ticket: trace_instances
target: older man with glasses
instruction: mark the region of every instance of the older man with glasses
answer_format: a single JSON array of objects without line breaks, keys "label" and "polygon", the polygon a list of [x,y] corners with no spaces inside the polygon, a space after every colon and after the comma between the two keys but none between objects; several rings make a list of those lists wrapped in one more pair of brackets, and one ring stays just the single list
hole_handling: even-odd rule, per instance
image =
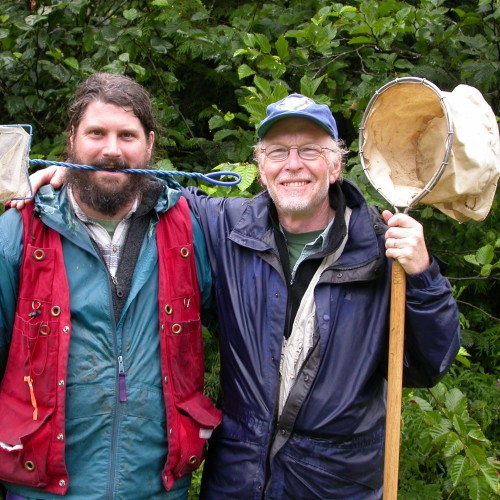
[{"label": "older man with glasses", "polygon": [[204,470],[202,498],[231,498],[308,499],[316,498],[377,499],[382,496],[391,258],[398,259],[407,273],[405,385],[432,386],[444,375],[452,363],[459,346],[458,312],[448,281],[441,275],[438,264],[428,253],[421,225],[408,215],[383,212],[383,218],[374,207],[368,207],[359,190],[341,177],[345,149],[338,137],[336,122],[329,108],[297,93],[269,106],[257,132],[260,140],[254,151],[264,192],[252,199],[213,199],[196,190],[184,192],[203,230],[207,244],[219,310],[223,422],[212,438]]}]

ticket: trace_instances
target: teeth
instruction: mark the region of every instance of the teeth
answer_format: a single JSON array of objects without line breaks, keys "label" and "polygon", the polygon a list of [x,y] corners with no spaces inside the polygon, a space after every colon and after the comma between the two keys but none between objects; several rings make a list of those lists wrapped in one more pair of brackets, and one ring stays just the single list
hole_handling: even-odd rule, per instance
[{"label": "teeth", "polygon": [[303,181],[297,181],[295,182],[283,183],[285,186],[290,187],[301,187],[307,184],[307,182]]}]

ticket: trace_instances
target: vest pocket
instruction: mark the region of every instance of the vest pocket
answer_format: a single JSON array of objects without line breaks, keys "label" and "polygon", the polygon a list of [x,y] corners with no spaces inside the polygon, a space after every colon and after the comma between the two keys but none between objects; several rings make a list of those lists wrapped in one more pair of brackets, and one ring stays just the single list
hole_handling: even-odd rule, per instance
[{"label": "vest pocket", "polygon": [[52,410],[56,403],[58,363],[58,321],[42,321],[34,323],[26,321],[21,316],[16,315],[14,329],[5,374],[1,384],[0,399],[4,393],[13,394],[26,403],[20,418],[31,418],[36,419],[34,414],[35,406],[38,413],[37,418],[43,419],[46,412]]},{"label": "vest pocket", "polygon": [[43,420],[28,420],[23,422],[19,420],[19,414],[15,411],[19,406],[19,402],[6,397],[7,401],[2,400],[2,415],[0,419],[0,479],[18,484],[39,488],[43,488],[49,485],[51,478],[47,472],[52,431],[49,415]]},{"label": "vest pocket", "polygon": [[57,333],[58,321],[43,321],[36,322],[26,321],[18,313],[16,316],[5,374],[0,386],[0,473],[0,478],[7,481],[42,488],[49,484],[50,478],[47,473],[48,456],[52,435],[52,418],[56,402],[57,380],[57,356],[58,338]]},{"label": "vest pocket", "polygon": [[170,370],[173,376],[172,382],[174,389],[174,395],[176,399],[181,399],[194,392],[203,388],[204,369],[203,360],[203,346],[200,320],[194,321],[183,321],[179,322],[165,321],[165,336],[167,351],[170,355],[167,361],[170,365]]},{"label": "vest pocket", "polygon": [[175,476],[180,477],[185,475],[193,471],[199,467],[205,455],[207,439],[211,436],[212,432],[219,424],[221,420],[220,411],[214,408],[209,398],[200,393],[195,393],[189,398],[176,404],[178,412],[178,430],[181,444],[179,461],[173,471]]}]

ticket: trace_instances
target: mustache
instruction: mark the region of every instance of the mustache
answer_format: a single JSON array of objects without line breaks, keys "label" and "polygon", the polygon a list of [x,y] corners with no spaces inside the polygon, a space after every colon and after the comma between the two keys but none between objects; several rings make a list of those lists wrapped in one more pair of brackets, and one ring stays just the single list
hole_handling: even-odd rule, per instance
[{"label": "mustache", "polygon": [[102,158],[104,159],[98,159],[94,161],[91,165],[97,168],[105,168],[110,169],[108,168],[119,169],[127,169],[131,168],[129,164],[125,161],[121,159],[108,159]]}]

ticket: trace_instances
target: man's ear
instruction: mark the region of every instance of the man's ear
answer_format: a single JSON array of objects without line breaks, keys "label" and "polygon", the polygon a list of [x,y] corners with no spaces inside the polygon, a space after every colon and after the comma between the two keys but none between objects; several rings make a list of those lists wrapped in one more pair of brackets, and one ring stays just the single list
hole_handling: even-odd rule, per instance
[{"label": "man's ear", "polygon": [[154,131],[150,131],[148,137],[147,136],[147,141],[148,147],[147,147],[149,158],[148,162],[149,161],[151,160],[154,146],[155,139],[155,135]]},{"label": "man's ear", "polygon": [[72,151],[74,147],[74,141],[75,131],[73,126],[72,126],[69,131],[68,136],[68,140],[69,150]]},{"label": "man's ear", "polygon": [[342,167],[342,158],[340,154],[338,154],[336,158],[335,158],[331,167],[331,170],[329,174],[329,178],[330,184],[334,184],[340,176]]},{"label": "man's ear", "polygon": [[264,188],[267,188],[267,179],[264,170],[259,161],[258,168],[258,177],[261,184]]}]

